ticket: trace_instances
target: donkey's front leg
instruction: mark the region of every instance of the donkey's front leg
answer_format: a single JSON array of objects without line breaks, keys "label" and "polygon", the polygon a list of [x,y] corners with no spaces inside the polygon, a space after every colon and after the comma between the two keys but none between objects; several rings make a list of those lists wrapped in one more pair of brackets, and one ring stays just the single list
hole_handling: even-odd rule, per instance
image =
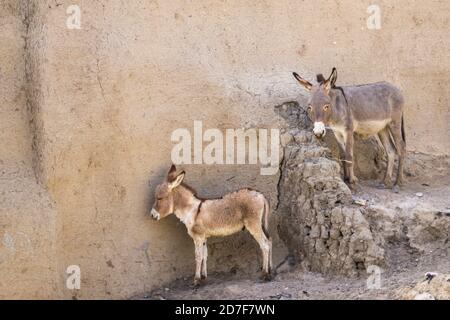
[{"label": "donkey's front leg", "polygon": [[348,180],[351,186],[354,186],[358,180],[354,174],[353,153],[354,139],[353,134],[353,130],[347,130],[346,133],[346,142],[345,149],[346,147],[345,154],[345,160],[347,164],[347,168]]},{"label": "donkey's front leg", "polygon": [[208,255],[206,239],[203,243],[203,255],[202,264],[201,277],[202,279],[206,279],[207,277],[207,255]]},{"label": "donkey's front leg", "polygon": [[344,182],[348,180],[347,163],[345,159],[346,157],[346,137],[340,132],[334,132],[336,140],[337,140],[339,148],[339,155],[342,167],[343,167],[344,178]]},{"label": "donkey's front leg", "polygon": [[194,239],[195,250],[195,254],[196,268],[194,280],[194,286],[198,287],[201,283],[201,273],[203,257],[204,250],[203,247],[204,240],[200,239]]}]

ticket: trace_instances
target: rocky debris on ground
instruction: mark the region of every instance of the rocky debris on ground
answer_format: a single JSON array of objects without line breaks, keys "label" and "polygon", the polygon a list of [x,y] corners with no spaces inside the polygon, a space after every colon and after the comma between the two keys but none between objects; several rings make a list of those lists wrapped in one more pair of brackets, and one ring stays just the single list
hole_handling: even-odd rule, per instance
[{"label": "rocky debris on ground", "polygon": [[436,274],[435,272],[433,277],[428,276],[431,273],[427,273],[424,278],[418,281],[417,284],[412,287],[408,287],[402,288],[397,290],[395,295],[397,299],[410,300],[446,300],[450,299],[450,274]]}]

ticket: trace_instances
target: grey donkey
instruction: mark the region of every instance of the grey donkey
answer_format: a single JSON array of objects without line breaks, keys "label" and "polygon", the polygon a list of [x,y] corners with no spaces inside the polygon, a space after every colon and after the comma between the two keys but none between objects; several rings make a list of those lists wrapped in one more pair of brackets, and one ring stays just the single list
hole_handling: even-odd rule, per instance
[{"label": "grey donkey", "polygon": [[396,189],[404,183],[403,171],[406,148],[406,143],[403,116],[404,99],[399,89],[387,82],[380,82],[369,84],[339,87],[334,86],[338,75],[334,67],[329,78],[325,79],[321,74],[317,75],[317,84],[312,84],[294,72],[294,76],[303,87],[310,92],[307,110],[309,118],[314,122],[313,132],[317,138],[323,138],[326,133],[326,129],[330,128],[334,133],[339,145],[344,173],[344,178],[353,188],[358,180],[354,175],[353,158],[354,133],[358,134],[363,137],[378,135],[387,156],[387,168],[383,182],[385,187],[392,187],[392,178],[395,156],[398,155],[398,171],[396,181],[394,186]]}]

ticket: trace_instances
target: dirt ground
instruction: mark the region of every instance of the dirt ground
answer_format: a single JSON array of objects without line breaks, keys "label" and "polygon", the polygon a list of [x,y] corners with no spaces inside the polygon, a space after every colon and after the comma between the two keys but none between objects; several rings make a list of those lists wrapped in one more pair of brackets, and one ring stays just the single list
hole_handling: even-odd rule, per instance
[{"label": "dirt ground", "polygon": [[[387,243],[387,266],[381,275],[381,287],[377,289],[368,289],[367,282],[369,275],[356,278],[340,276],[328,276],[303,270],[300,265],[290,266],[286,263],[279,268],[276,277],[270,282],[259,281],[257,273],[251,277],[229,273],[216,274],[211,270],[207,284],[197,289],[193,288],[191,278],[179,279],[153,291],[134,297],[136,299],[406,299],[414,286],[420,287],[422,291],[428,293],[427,287],[435,299],[450,299],[450,242],[442,237],[438,240],[430,239],[421,242],[422,247],[406,242],[394,241]],[[355,200],[366,202],[365,206],[377,208],[381,206],[386,209],[395,209],[398,214],[397,218],[402,219],[401,215],[406,215],[415,212],[425,215],[434,214],[443,226],[448,226],[450,217],[450,176],[446,169],[434,168],[431,175],[428,170],[426,175],[410,173],[405,186],[397,193],[390,190],[376,188],[374,181],[361,182],[359,189],[354,195]],[[436,273],[444,279],[442,284],[436,284],[436,280],[432,280],[427,283],[426,276],[428,272]],[[433,292],[433,285],[441,290],[437,296]],[[280,261],[273,261],[276,266]],[[427,232],[419,231],[422,235]]]}]

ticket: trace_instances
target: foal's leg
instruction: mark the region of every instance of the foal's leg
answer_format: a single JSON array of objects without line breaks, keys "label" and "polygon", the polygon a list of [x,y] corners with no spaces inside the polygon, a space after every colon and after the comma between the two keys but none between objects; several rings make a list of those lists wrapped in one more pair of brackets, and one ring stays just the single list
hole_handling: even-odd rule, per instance
[{"label": "foal's leg", "polygon": [[385,175],[383,180],[385,188],[386,187],[392,187],[392,176],[394,164],[395,152],[393,147],[391,141],[389,133],[389,129],[386,128],[384,129],[378,133],[378,135],[386,153],[387,157],[387,166]]},{"label": "foal's leg", "polygon": [[262,266],[263,271],[261,279],[265,280],[271,280],[270,272],[271,258],[270,259],[271,247],[271,242],[264,233],[260,220],[249,223],[246,223],[245,226],[246,228],[258,243],[261,249],[263,261]]},{"label": "foal's leg", "polygon": [[201,272],[203,257],[204,250],[203,247],[204,240],[196,238],[195,240],[194,238],[195,251],[195,255],[196,267],[194,281],[194,286],[199,286],[201,282]]},{"label": "foal's leg", "polygon": [[203,244],[203,257],[202,264],[201,277],[202,279],[206,279],[207,277],[207,257],[208,253],[206,239]]}]

